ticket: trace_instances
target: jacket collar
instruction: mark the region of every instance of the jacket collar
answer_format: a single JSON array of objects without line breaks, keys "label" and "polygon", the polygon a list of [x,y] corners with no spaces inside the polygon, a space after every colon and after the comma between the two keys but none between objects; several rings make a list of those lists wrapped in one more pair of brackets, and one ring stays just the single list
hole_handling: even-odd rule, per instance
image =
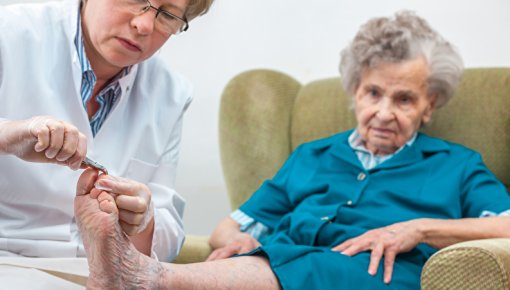
[{"label": "jacket collar", "polygon": [[[424,159],[428,155],[434,154],[440,152],[449,151],[450,147],[447,142],[440,139],[431,137],[423,133],[419,132],[412,146],[408,146],[406,147],[390,159],[382,163],[369,171],[376,171],[383,169],[396,168],[419,162]],[[363,170],[363,167],[353,150],[348,143],[348,138],[353,130],[350,130],[345,132],[338,134],[331,147],[331,154]]]},{"label": "jacket collar", "polygon": [[77,31],[78,25],[78,15],[80,7],[81,0],[70,0],[68,1],[64,1],[61,7],[62,11],[61,12],[62,17],[61,21],[63,22],[62,27],[67,39],[68,44],[71,52],[72,50],[71,56],[74,60],[78,60],[78,55],[77,55],[75,43],[74,43]]}]

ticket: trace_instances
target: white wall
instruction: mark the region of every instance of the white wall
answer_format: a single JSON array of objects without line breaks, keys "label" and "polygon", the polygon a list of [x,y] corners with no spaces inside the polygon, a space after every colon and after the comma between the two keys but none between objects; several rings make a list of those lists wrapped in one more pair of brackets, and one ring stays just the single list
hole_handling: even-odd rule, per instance
[{"label": "white wall", "polygon": [[[427,19],[432,26],[459,48],[467,67],[490,66],[510,66],[510,39],[508,31],[510,24],[510,0],[389,0],[385,1],[371,0],[279,0],[216,0],[209,14],[192,22],[189,31],[170,40],[160,53],[177,69],[191,79],[195,87],[194,101],[186,116],[178,176],[177,189],[188,201],[185,217],[185,225],[190,234],[208,234],[217,222],[230,212],[219,160],[218,137],[218,118],[219,98],[224,85],[235,75],[246,70],[256,68],[271,68],[285,72],[304,82],[324,77],[336,76],[340,50],[345,47],[362,23],[373,16],[388,16],[401,9],[410,9]],[[0,0],[1,4],[20,2],[22,0]],[[46,0],[33,0],[29,2],[41,2]]]}]

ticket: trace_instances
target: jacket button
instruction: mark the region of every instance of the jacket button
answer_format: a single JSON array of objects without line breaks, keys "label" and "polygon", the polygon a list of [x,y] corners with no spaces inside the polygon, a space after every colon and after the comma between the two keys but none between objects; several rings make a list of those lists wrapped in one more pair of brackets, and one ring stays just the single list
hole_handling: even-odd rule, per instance
[{"label": "jacket button", "polygon": [[347,205],[351,206],[353,204],[352,200],[348,200],[347,203]]},{"label": "jacket button", "polygon": [[357,179],[358,181],[362,181],[365,180],[366,176],[367,175],[363,172],[362,172],[358,174]]},{"label": "jacket button", "polygon": [[321,218],[321,220],[326,221],[330,220],[329,219],[329,217],[327,216],[325,216]]}]

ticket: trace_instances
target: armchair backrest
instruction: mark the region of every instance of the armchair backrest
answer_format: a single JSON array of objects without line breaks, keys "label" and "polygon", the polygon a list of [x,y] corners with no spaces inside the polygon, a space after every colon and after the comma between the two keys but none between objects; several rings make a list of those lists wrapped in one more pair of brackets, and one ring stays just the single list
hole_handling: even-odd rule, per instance
[{"label": "armchair backrest", "polygon": [[[315,81],[303,86],[291,77],[279,72],[268,70],[253,70],[238,75],[229,82],[223,92],[220,109],[220,152],[225,179],[232,209],[236,208],[250,196],[261,184],[264,180],[272,177],[295,148],[301,143],[329,136],[355,127],[356,123],[351,107],[351,97],[346,94],[342,88],[340,78],[332,78]],[[510,188],[510,68],[485,69],[467,69],[455,96],[447,105],[434,113],[432,123],[424,130],[427,134],[465,145],[481,153],[486,164],[506,186]]]}]

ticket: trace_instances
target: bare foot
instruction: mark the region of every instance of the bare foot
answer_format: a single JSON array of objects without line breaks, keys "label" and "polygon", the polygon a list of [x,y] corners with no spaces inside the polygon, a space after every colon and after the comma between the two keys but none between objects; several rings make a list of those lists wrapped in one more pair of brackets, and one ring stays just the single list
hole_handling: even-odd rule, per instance
[{"label": "bare foot", "polygon": [[121,229],[118,220],[118,211],[112,196],[105,192],[90,194],[98,173],[94,170],[88,169],[81,176],[78,182],[74,208],[77,222],[87,255],[90,273],[87,283],[87,289],[152,289],[159,288],[158,283],[164,269],[158,262],[138,252]]}]

